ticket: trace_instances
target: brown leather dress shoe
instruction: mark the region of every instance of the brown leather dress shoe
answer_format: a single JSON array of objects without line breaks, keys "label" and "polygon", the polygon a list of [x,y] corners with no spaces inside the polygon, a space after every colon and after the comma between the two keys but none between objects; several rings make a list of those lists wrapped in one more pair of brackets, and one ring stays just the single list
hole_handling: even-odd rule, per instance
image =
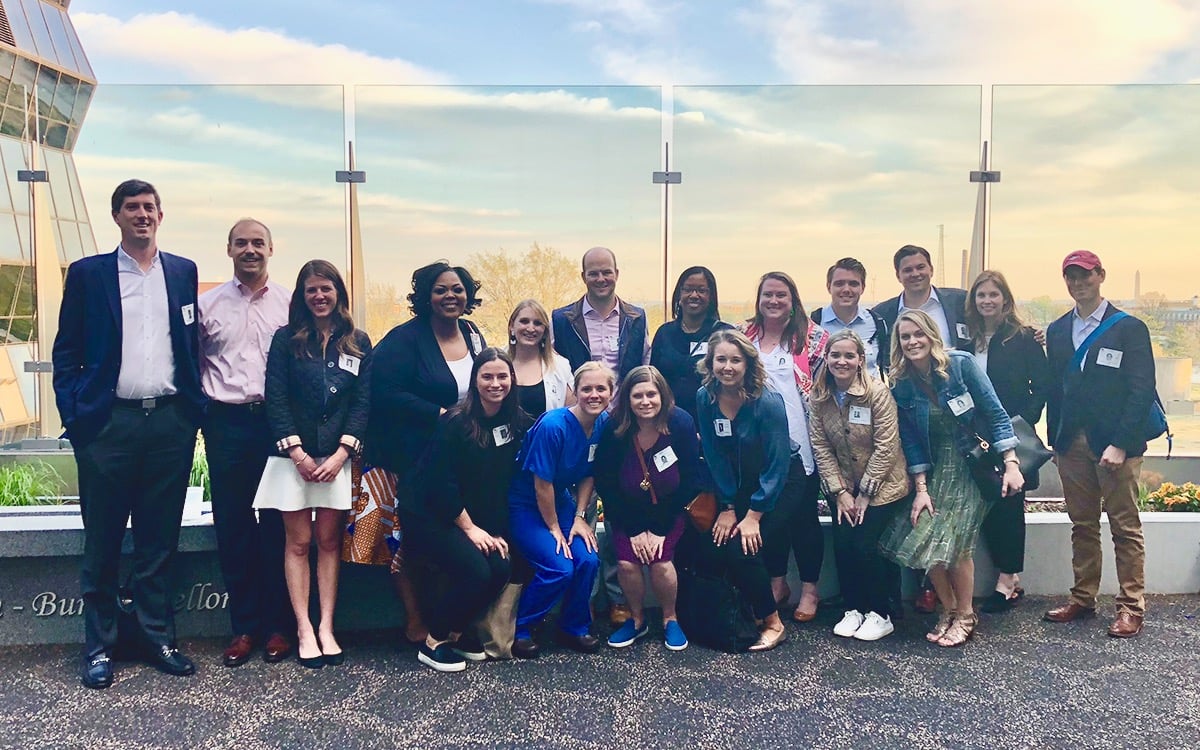
[{"label": "brown leather dress shoe", "polygon": [[632,617],[632,613],[628,606],[624,604],[613,604],[609,610],[609,619],[611,624],[618,627],[623,624]]},{"label": "brown leather dress shoe", "polygon": [[920,613],[929,614],[936,612],[937,608],[937,598],[936,593],[932,588],[921,590],[917,595],[913,603],[914,610]]},{"label": "brown leather dress shoe", "polygon": [[223,664],[227,667],[236,667],[245,664],[249,659],[254,647],[253,639],[248,635],[243,634],[235,636],[223,653]]},{"label": "brown leather dress shoe", "polygon": [[265,647],[263,657],[264,661],[268,663],[277,663],[287,658],[292,653],[292,643],[286,636],[280,633],[273,633],[269,638]]},{"label": "brown leather dress shoe", "polygon": [[1047,611],[1043,616],[1044,620],[1057,623],[1068,623],[1076,620],[1093,617],[1096,613],[1095,608],[1085,607],[1073,602],[1068,603]]},{"label": "brown leather dress shoe", "polygon": [[1113,637],[1126,638],[1137,636],[1141,632],[1143,625],[1143,616],[1121,611],[1117,616],[1108,629],[1108,635]]}]

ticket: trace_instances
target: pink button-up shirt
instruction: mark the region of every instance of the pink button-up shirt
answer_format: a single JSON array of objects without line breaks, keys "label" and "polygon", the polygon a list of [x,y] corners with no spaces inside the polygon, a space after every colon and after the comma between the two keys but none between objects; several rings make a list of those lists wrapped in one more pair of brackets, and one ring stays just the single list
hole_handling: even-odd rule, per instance
[{"label": "pink button-up shirt", "polygon": [[265,377],[267,356],[272,338],[277,329],[287,324],[291,293],[285,287],[270,281],[260,290],[253,292],[234,278],[202,294],[198,299],[200,328],[201,366],[201,381],[205,393],[215,401],[231,404],[242,404],[263,401],[265,396]]}]

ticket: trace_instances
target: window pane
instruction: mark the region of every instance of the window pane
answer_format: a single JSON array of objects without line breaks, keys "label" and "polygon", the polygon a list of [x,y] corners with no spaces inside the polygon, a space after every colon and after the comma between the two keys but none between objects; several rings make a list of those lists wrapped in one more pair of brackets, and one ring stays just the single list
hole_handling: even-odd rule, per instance
[{"label": "window pane", "polygon": [[42,125],[43,129],[42,142],[48,146],[59,149],[65,149],[66,147],[68,132],[68,127],[65,123],[61,123],[53,121],[43,121]]},{"label": "window pane", "polygon": [[[42,57],[53,62],[60,62],[54,49],[44,18],[41,13],[39,0],[17,0],[25,7],[25,14],[34,38],[37,53]],[[15,3],[6,3],[6,7],[11,4],[15,6]]]},{"label": "window pane", "polygon": [[[9,183],[6,181],[0,181],[0,211],[11,212],[15,210],[13,204],[9,188]],[[7,173],[8,169],[3,160],[3,154],[0,152],[0,169]],[[13,165],[13,173],[18,168],[22,168],[19,162]]]},{"label": "window pane", "polygon": [[64,74],[60,79],[53,102],[51,116],[54,119],[65,123],[70,122],[78,89],[78,81]]},{"label": "window pane", "polygon": [[10,193],[13,198],[15,212],[28,214],[28,185],[17,181],[17,171],[29,168],[27,151],[20,142],[5,138],[0,138],[0,150],[3,154],[5,166],[4,178],[7,180]]},{"label": "window pane", "polygon": [[4,48],[0,48],[0,79],[8,80],[11,79],[14,68],[16,57],[14,53],[9,50]]},{"label": "window pane", "polygon": [[13,34],[19,49],[32,53],[36,52],[36,46],[22,7],[19,3],[7,0],[4,4]]},{"label": "window pane", "polygon": [[46,66],[40,66],[38,73],[37,84],[38,106],[38,112],[41,117],[48,117],[52,107],[59,76],[58,72]]},{"label": "window pane", "polygon": [[48,187],[53,203],[52,217],[72,220],[76,219],[69,181],[66,174],[65,157],[63,153],[47,149],[40,149],[40,157],[44,166],[48,173],[49,183]]},{"label": "window pane", "polygon": [[25,271],[25,266],[19,263],[3,262],[0,266],[0,317],[7,317],[11,316],[21,278]]},{"label": "window pane", "polygon": [[0,118],[0,133],[10,136],[21,138],[25,130],[25,122],[23,116],[23,110],[8,105],[4,110],[3,114]]},{"label": "window pane", "polygon": [[78,66],[77,70],[85,77],[90,79],[94,79],[94,73],[73,27],[73,23],[65,11],[59,11],[63,14],[64,20],[64,24],[72,50]]},{"label": "window pane", "polygon": [[86,82],[79,82],[78,91],[75,98],[71,121],[77,128],[82,122],[94,92],[95,87],[91,84]]},{"label": "window pane", "polygon": [[[26,260],[21,247],[19,235],[16,224],[18,217],[11,213],[5,212],[0,212],[0,260]],[[0,303],[0,312],[5,308]]]},{"label": "window pane", "polygon": [[73,48],[68,39],[65,27],[65,13],[60,9],[45,3],[39,3],[59,60],[63,67],[73,71],[78,71],[80,67],[76,62]]},{"label": "window pane", "polygon": [[61,253],[65,263],[70,263],[81,258],[84,254],[83,245],[80,238],[80,225],[74,222],[59,222],[59,228],[62,245]]}]

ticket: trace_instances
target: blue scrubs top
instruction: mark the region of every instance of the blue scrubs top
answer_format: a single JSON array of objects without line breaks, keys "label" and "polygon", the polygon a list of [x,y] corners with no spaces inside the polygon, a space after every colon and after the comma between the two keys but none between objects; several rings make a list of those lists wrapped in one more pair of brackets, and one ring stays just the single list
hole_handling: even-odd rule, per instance
[{"label": "blue scrubs top", "polygon": [[606,411],[595,420],[590,439],[585,434],[582,426],[568,406],[543,413],[525,436],[517,461],[518,472],[514,475],[509,492],[510,508],[537,510],[534,476],[554,484],[556,509],[562,512],[567,505],[573,514],[576,502],[570,489],[583,479],[591,476],[595,451],[609,415]]}]

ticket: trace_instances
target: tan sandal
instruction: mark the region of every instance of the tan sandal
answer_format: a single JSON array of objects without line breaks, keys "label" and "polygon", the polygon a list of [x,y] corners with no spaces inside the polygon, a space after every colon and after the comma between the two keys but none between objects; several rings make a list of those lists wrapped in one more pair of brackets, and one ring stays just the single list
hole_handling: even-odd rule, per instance
[{"label": "tan sandal", "polygon": [[932,643],[937,643],[944,636],[954,623],[958,614],[953,611],[943,611],[933,629],[927,633],[925,637]]},{"label": "tan sandal", "polygon": [[959,647],[972,637],[978,623],[978,615],[973,612],[966,615],[959,616],[941,638],[936,641],[937,645],[944,647]]}]

